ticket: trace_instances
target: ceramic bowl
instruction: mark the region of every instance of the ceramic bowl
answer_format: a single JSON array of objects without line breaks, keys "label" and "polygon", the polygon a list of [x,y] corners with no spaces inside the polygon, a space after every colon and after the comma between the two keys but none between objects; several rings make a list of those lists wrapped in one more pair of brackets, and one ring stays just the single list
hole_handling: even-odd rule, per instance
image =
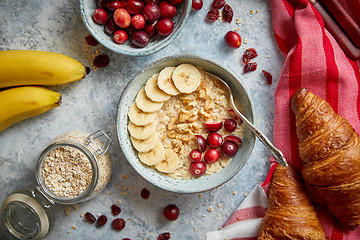
[{"label": "ceramic bowl", "polygon": [[122,93],[118,106],[116,120],[116,127],[118,139],[122,150],[127,160],[134,169],[146,180],[156,186],[169,191],[180,193],[195,193],[210,190],[223,184],[232,178],[240,171],[247,161],[253,150],[255,142],[255,137],[249,128],[245,127],[242,139],[243,143],[229,165],[218,172],[211,175],[204,175],[201,177],[188,180],[177,180],[162,174],[140,162],[137,157],[137,152],[132,146],[127,128],[128,122],[128,110],[133,103],[138,92],[145,84],[149,77],[166,67],[171,66],[176,66],[182,63],[189,63],[202,68],[206,71],[215,74],[227,82],[232,90],[235,100],[240,107],[247,118],[254,123],[254,112],[250,98],[244,87],[238,77],[229,69],[220,63],[213,60],[197,56],[189,55],[177,55],[160,59],[146,66],[137,73],[130,81]]},{"label": "ceramic bowl", "polygon": [[172,19],[174,23],[174,28],[173,32],[169,35],[165,37],[159,36],[151,37],[149,43],[146,47],[142,48],[135,47],[131,45],[130,40],[130,36],[126,43],[122,44],[118,44],[113,41],[113,37],[105,34],[104,29],[104,25],[99,25],[94,22],[92,18],[92,14],[97,7],[96,0],[80,0],[80,10],[82,19],[85,25],[89,31],[102,45],[111,50],[117,53],[134,56],[143,56],[151,54],[160,50],[165,47],[173,41],[178,35],[184,26],[191,11],[192,0],[184,0],[177,8],[177,12],[176,16]]}]

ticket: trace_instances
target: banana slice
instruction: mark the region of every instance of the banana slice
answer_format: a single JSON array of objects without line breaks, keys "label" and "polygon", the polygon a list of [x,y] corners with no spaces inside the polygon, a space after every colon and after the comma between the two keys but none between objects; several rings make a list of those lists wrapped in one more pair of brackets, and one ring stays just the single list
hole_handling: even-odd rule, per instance
[{"label": "banana slice", "polygon": [[142,140],[148,139],[152,135],[155,133],[156,126],[155,122],[151,123],[148,125],[142,126],[138,126],[133,123],[134,122],[129,121],[128,128],[129,132],[131,136],[137,139]]},{"label": "banana slice", "polygon": [[158,171],[165,173],[170,173],[175,171],[178,167],[179,163],[179,159],[177,154],[171,149],[165,149],[165,154],[163,160],[156,164],[155,167]]},{"label": "banana slice", "polygon": [[194,66],[190,64],[182,64],[178,66],[177,66],[174,71],[172,77],[175,86],[180,92],[185,93],[190,93],[196,90],[200,84],[202,77],[200,71]]},{"label": "banana slice", "polygon": [[151,112],[155,112],[161,109],[163,102],[159,103],[158,102],[154,102],[147,97],[145,91],[144,86],[138,93],[135,101],[138,108],[144,112],[148,112],[147,113]]},{"label": "banana slice", "polygon": [[171,96],[160,89],[157,84],[159,74],[154,74],[148,79],[146,84],[145,87],[145,92],[148,98],[151,100],[155,102],[163,102],[169,100]]},{"label": "banana slice", "polygon": [[131,140],[134,147],[138,152],[148,152],[154,149],[158,141],[160,141],[159,138],[159,137],[156,132],[149,138],[144,140],[140,140],[133,137],[131,137]]},{"label": "banana slice", "polygon": [[129,108],[128,115],[129,118],[131,122],[138,126],[144,126],[155,122],[156,118],[156,116],[155,112],[151,113],[146,113],[139,109],[136,105],[136,103],[132,103],[134,104]]},{"label": "banana slice", "polygon": [[175,86],[173,82],[172,77],[173,72],[175,69],[175,67],[167,67],[163,69],[162,69],[159,74],[157,84],[160,89],[166,93],[172,95],[176,95],[180,94],[180,92]]},{"label": "banana slice", "polygon": [[145,164],[150,166],[155,165],[162,161],[165,155],[165,150],[163,145],[161,141],[160,142],[159,140],[154,149],[149,152],[139,152],[138,155],[139,158],[141,162],[142,162]]}]

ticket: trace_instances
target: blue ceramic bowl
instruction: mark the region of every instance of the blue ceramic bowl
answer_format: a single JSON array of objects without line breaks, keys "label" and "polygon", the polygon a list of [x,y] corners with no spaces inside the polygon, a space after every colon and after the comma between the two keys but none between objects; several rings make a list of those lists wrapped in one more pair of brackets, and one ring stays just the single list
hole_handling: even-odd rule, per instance
[{"label": "blue ceramic bowl", "polygon": [[80,10],[82,19],[85,25],[90,32],[102,45],[111,50],[117,53],[134,56],[143,56],[151,54],[156,52],[165,47],[173,41],[178,35],[184,26],[191,11],[192,0],[184,0],[177,8],[177,12],[176,16],[172,19],[174,23],[174,28],[173,32],[169,35],[165,37],[159,36],[160,35],[150,38],[149,44],[143,48],[139,48],[131,46],[130,39],[124,44],[118,44],[114,42],[112,36],[105,34],[104,29],[104,25],[99,25],[94,22],[92,18],[92,14],[97,7],[96,0],[80,0]]},{"label": "blue ceramic bowl", "polygon": [[255,137],[249,128],[245,127],[242,139],[243,144],[228,166],[218,172],[211,175],[204,175],[200,178],[185,180],[177,180],[162,174],[140,162],[137,157],[137,152],[132,146],[127,128],[128,122],[128,110],[133,103],[138,92],[144,85],[149,77],[166,67],[171,66],[176,66],[182,63],[189,63],[201,67],[206,71],[215,74],[227,82],[232,90],[235,100],[242,110],[245,116],[252,122],[254,122],[254,112],[250,98],[244,87],[237,76],[229,69],[223,65],[213,60],[191,55],[177,55],[160,59],[146,66],[137,73],[130,81],[122,93],[118,106],[116,120],[116,128],[119,142],[122,150],[126,158],[133,168],[146,180],[156,186],[169,191],[180,193],[195,193],[210,190],[223,184],[232,178],[240,171],[247,161],[253,150],[255,142]]}]

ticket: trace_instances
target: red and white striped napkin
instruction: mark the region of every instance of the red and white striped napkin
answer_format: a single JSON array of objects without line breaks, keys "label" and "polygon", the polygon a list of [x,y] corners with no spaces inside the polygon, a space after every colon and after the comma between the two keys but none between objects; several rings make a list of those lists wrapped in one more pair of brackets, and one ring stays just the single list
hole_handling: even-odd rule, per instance
[{"label": "red and white striped napkin", "polygon": [[[276,40],[281,51],[286,57],[284,65],[275,93],[275,112],[273,136],[275,145],[282,150],[289,163],[296,168],[300,169],[300,164],[295,125],[295,116],[290,109],[290,97],[300,88],[306,87],[315,94],[329,102],[335,111],[349,121],[358,133],[360,133],[360,61],[352,61],[347,57],[334,38],[325,28],[322,17],[312,5],[306,0],[271,0],[271,5],[273,16],[273,27]],[[267,179],[249,194],[225,224],[221,230],[213,232],[207,234],[207,240],[245,240],[256,239],[261,221],[267,205],[267,193],[276,164],[273,158],[270,158],[271,166]],[[329,211],[323,205],[315,205],[319,219],[329,240],[340,240],[338,239],[351,240],[360,239],[360,227],[352,231],[344,230]],[[345,6],[348,0],[341,0]],[[360,5],[360,1],[356,2]]]}]

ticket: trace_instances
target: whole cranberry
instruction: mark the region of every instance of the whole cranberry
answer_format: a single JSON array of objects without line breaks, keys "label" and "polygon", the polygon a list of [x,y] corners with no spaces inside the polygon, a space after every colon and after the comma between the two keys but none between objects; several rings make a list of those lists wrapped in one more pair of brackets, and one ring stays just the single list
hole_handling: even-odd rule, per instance
[{"label": "whole cranberry", "polygon": [[119,8],[120,8],[120,2],[118,1],[114,1],[112,2],[108,2],[107,4],[107,8],[110,10],[114,11]]},{"label": "whole cranberry", "polygon": [[102,68],[106,67],[110,63],[110,59],[108,55],[104,54],[100,55],[99,55],[94,58],[93,63],[95,67]]},{"label": "whole cranberry", "polygon": [[131,24],[135,30],[140,30],[144,28],[145,26],[145,19],[142,14],[137,14],[133,16],[131,20]]},{"label": "whole cranberry", "polygon": [[113,18],[110,18],[106,23],[104,27],[104,31],[107,35],[111,35],[116,32],[119,28],[119,27],[115,22]]},{"label": "whole cranberry", "polygon": [[100,24],[100,25],[105,24],[108,19],[108,17],[107,13],[104,9],[100,8],[98,8],[94,10],[92,17],[95,23]]},{"label": "whole cranberry", "polygon": [[123,44],[127,41],[128,37],[127,33],[123,30],[117,30],[113,35],[114,42],[116,42],[118,44]]},{"label": "whole cranberry", "polygon": [[137,14],[142,12],[144,8],[145,4],[140,0],[128,0],[127,5],[127,11],[131,14]]},{"label": "whole cranberry", "polygon": [[234,48],[239,48],[241,45],[241,39],[240,35],[237,32],[233,31],[228,31],[225,36],[225,38],[224,36],[226,42],[229,47]]},{"label": "whole cranberry", "polygon": [[131,42],[136,46],[142,48],[148,45],[150,39],[149,38],[149,37],[144,31],[140,30],[141,31],[136,31],[132,33],[131,38]]},{"label": "whole cranberry", "polygon": [[121,230],[124,229],[125,225],[125,221],[121,218],[117,218],[113,220],[112,224],[113,228],[117,230]]},{"label": "whole cranberry", "polygon": [[144,1],[145,5],[152,4],[154,4],[159,5],[160,1],[158,0],[146,0]]},{"label": "whole cranberry", "polygon": [[223,138],[222,137],[219,133],[215,132],[213,132],[209,134],[207,138],[207,143],[210,147],[215,148],[219,147],[221,146],[223,142]]},{"label": "whole cranberry", "polygon": [[133,32],[137,31],[133,28],[134,27],[130,25],[129,27],[125,29],[125,30],[129,37],[130,36],[134,33]]},{"label": "whole cranberry", "polygon": [[199,135],[195,135],[196,140],[198,145],[198,147],[201,152],[204,152],[205,151],[207,147],[207,143],[205,138],[203,136]]},{"label": "whole cranberry", "polygon": [[183,1],[184,0],[169,0],[170,2],[171,3],[175,5],[181,4]]},{"label": "whole cranberry", "polygon": [[236,129],[237,125],[237,124],[236,120],[232,119],[226,119],[224,122],[224,127],[226,131],[231,132],[232,132]]},{"label": "whole cranberry", "polygon": [[118,8],[120,9],[116,9],[113,16],[115,22],[118,26],[122,28],[128,28],[131,22],[131,17],[128,11],[122,8]]},{"label": "whole cranberry", "polygon": [[142,189],[140,194],[143,199],[148,199],[150,195],[150,191],[146,188],[144,188]]},{"label": "whole cranberry", "polygon": [[218,150],[214,148],[207,150],[204,155],[204,160],[207,164],[211,164],[216,162],[216,160],[217,162],[220,156],[220,154]]},{"label": "whole cranberry", "polygon": [[203,0],[192,0],[192,11],[199,11],[203,6]]},{"label": "whole cranberry", "polygon": [[163,36],[167,36],[171,34],[174,28],[174,23],[168,18],[164,18],[160,19],[156,26],[156,29],[159,34],[159,35]]},{"label": "whole cranberry", "polygon": [[156,35],[157,34],[156,29],[156,27],[155,27],[158,21],[159,20],[156,20],[152,22],[148,22],[146,23],[144,28],[143,31],[147,33],[149,37],[152,37]]},{"label": "whole cranberry", "polygon": [[220,149],[221,149],[221,154],[227,157],[231,157],[235,156],[238,150],[238,145],[231,141],[225,141],[223,145],[222,145]]},{"label": "whole cranberry", "polygon": [[127,7],[127,0],[120,0],[119,3],[119,7],[122,8],[126,9]]},{"label": "whole cranberry", "polygon": [[163,211],[163,215],[169,220],[175,221],[173,220],[175,220],[179,217],[180,213],[180,209],[175,205],[174,204],[170,204],[166,206]]},{"label": "whole cranberry", "polygon": [[164,1],[160,3],[159,8],[160,6],[161,18],[166,18],[173,19],[171,18],[175,17],[177,11],[175,6],[169,2],[168,1]]},{"label": "whole cranberry", "polygon": [[202,155],[200,151],[196,149],[192,150],[189,154],[189,158],[191,162],[199,162],[201,159]]},{"label": "whole cranberry", "polygon": [[142,13],[146,21],[154,21],[160,18],[161,13],[160,11],[160,7],[158,5],[154,4],[149,4],[147,5],[146,5]]},{"label": "whole cranberry", "polygon": [[205,174],[206,172],[206,168],[207,168],[205,163],[201,161],[197,162],[194,162],[190,164],[190,166],[189,170],[191,174],[195,177],[199,177]]},{"label": "whole cranberry", "polygon": [[107,8],[108,0],[96,0],[96,4],[98,8],[101,8],[105,10],[109,10]]},{"label": "whole cranberry", "polygon": [[101,226],[105,225],[107,221],[107,217],[105,215],[101,215],[98,219],[97,221],[97,225],[100,226]]},{"label": "whole cranberry", "polygon": [[168,232],[163,232],[165,233],[161,233],[158,237],[157,240],[168,240],[172,237],[170,237],[170,233]]}]

